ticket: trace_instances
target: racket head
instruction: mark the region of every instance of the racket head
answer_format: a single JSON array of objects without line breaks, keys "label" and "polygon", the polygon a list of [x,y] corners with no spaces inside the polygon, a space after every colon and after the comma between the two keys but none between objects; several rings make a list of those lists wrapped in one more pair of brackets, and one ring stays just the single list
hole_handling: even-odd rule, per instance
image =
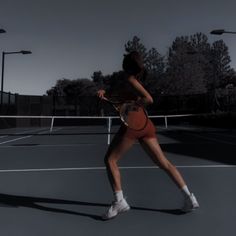
[{"label": "racket head", "polygon": [[120,96],[113,96],[109,97],[104,97],[101,99],[107,102],[113,106],[118,112],[120,112],[120,108],[122,105],[123,103],[124,105],[124,100],[122,100],[121,101]]},{"label": "racket head", "polygon": [[119,111],[122,122],[128,127],[134,130],[139,131],[143,130],[146,126],[148,122],[148,116],[146,111],[145,108],[136,102],[132,101],[134,102],[128,102],[121,105]]}]

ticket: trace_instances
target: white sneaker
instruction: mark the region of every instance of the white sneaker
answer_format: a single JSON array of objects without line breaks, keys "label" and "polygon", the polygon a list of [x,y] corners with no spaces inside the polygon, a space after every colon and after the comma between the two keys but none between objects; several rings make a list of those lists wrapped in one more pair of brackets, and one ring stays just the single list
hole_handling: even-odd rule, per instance
[{"label": "white sneaker", "polygon": [[128,204],[125,199],[123,199],[120,201],[113,202],[111,206],[108,210],[102,217],[103,220],[106,220],[111,219],[117,216],[119,213],[128,211],[129,209],[130,211],[130,206]]},{"label": "white sneaker", "polygon": [[191,195],[185,198],[184,205],[182,209],[183,212],[189,212],[196,209],[197,208],[199,208],[199,203],[198,203],[196,198],[192,192]]}]

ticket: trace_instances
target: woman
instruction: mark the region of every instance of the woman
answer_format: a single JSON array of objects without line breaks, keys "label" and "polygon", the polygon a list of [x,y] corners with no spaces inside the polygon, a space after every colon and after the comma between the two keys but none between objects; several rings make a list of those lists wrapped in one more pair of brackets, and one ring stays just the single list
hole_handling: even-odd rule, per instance
[{"label": "woman", "polygon": [[[156,137],[155,127],[154,126],[150,119],[148,119],[148,125],[141,131],[136,131],[129,128],[123,124],[113,139],[109,147],[105,157],[105,163],[109,180],[114,193],[115,200],[112,204],[108,211],[104,214],[103,219],[109,219],[113,218],[122,212],[128,211],[130,207],[123,196],[120,173],[117,163],[126,151],[130,149],[137,139],[141,145],[154,162],[156,164],[166,172],[173,180],[183,193],[185,201],[182,211],[187,212],[199,207],[199,205],[194,195],[189,191],[187,186],[181,175],[174,165],[168,161],[163,153]],[[126,77],[123,82],[123,86],[122,93],[119,94],[121,100],[138,100],[138,102],[145,106],[153,103],[153,99],[147,90],[145,89],[140,81],[144,73],[144,67],[142,59],[138,52],[134,51],[124,56],[123,69],[127,76]],[[106,90],[98,90],[98,95],[102,100],[106,95]]]}]

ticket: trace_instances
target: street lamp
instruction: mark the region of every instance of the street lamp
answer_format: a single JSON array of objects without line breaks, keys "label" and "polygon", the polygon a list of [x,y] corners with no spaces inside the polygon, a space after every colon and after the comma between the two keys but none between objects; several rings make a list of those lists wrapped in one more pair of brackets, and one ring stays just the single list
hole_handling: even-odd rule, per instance
[{"label": "street lamp", "polygon": [[3,50],[2,55],[2,68],[1,83],[1,105],[0,109],[1,107],[1,113],[3,110],[3,91],[4,79],[4,75],[5,59],[5,55],[12,54],[23,54],[23,55],[27,54],[31,54],[33,52],[25,50],[20,50],[22,51],[5,52]]},{"label": "street lamp", "polygon": [[236,32],[228,31],[227,31],[223,29],[215,29],[217,30],[213,30],[209,33],[216,35],[221,35],[225,33],[232,34],[236,34]]},{"label": "street lamp", "polygon": [[0,33],[5,33],[7,32],[3,29],[0,29]]}]

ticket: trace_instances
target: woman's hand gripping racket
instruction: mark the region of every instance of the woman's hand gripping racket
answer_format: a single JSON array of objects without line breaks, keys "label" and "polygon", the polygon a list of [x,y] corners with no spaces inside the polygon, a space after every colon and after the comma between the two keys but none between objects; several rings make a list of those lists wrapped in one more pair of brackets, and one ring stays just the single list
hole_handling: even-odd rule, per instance
[{"label": "woman's hand gripping racket", "polygon": [[128,127],[134,130],[139,131],[143,130],[146,126],[148,122],[148,118],[147,113],[144,107],[136,101],[122,101],[116,97],[106,98],[108,97],[103,96],[102,99],[111,104],[119,113],[121,121]]}]

